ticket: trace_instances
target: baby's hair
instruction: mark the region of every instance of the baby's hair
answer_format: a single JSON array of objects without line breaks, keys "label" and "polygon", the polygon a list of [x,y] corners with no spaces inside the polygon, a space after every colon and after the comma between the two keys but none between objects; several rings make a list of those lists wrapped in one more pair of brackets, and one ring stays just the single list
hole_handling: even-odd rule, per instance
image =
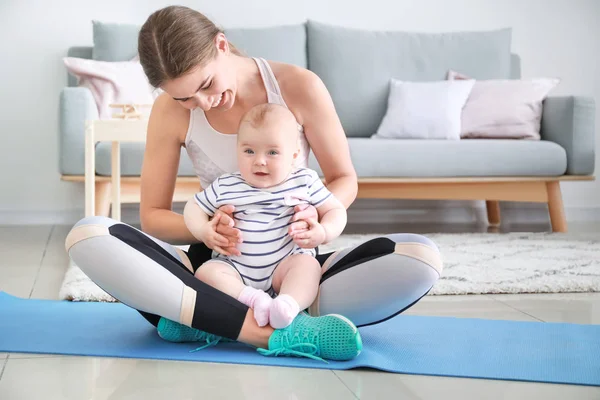
[{"label": "baby's hair", "polygon": [[294,115],[286,107],[272,103],[265,103],[253,107],[243,116],[240,122],[240,132],[243,124],[248,124],[255,129],[259,129],[278,118],[284,118],[289,120],[289,122],[296,126],[296,121]]}]

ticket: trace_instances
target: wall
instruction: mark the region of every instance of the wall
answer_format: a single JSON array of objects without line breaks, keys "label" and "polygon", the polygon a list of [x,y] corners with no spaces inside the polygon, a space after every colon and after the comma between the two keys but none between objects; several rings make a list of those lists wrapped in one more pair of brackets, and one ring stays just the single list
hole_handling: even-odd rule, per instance
[{"label": "wall", "polygon": [[[83,186],[60,181],[58,170],[58,98],[61,88],[66,85],[66,75],[61,59],[70,45],[92,45],[91,19],[109,22],[142,23],[151,12],[171,3],[157,0],[141,1],[124,0],[99,2],[59,0],[51,3],[44,0],[0,1],[0,75],[3,79],[0,92],[0,189],[0,223],[72,223],[83,215]],[[391,29],[430,32],[469,30],[486,30],[507,27],[513,27],[513,51],[522,56],[522,77],[557,76],[563,80],[553,95],[571,94],[588,95],[600,100],[600,79],[597,72],[600,66],[600,26],[593,24],[600,13],[600,2],[593,0],[418,0],[388,1],[330,0],[326,1],[230,0],[207,2],[181,0],[181,4],[199,9],[223,27],[254,27],[300,23],[309,18],[328,23],[367,29]],[[356,208],[359,219],[372,218],[372,206],[411,209],[405,215],[396,211],[397,218],[463,220],[479,218],[481,214],[481,202],[396,202],[358,201]],[[567,183],[563,185],[564,199],[569,220],[600,219],[600,181],[581,183]],[[545,208],[535,207],[537,214],[516,204],[508,207],[515,216],[527,217],[535,214],[544,219]],[[453,210],[466,205],[476,207],[472,209]],[[600,166],[600,150],[595,163]]]}]

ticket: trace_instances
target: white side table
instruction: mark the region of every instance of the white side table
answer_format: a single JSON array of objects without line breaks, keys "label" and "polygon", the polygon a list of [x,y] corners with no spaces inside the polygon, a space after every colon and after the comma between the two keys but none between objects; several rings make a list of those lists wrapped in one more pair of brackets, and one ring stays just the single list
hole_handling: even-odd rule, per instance
[{"label": "white side table", "polygon": [[135,107],[147,105],[111,105],[111,107],[123,107],[123,114],[114,114],[117,118],[109,120],[92,120],[86,121],[85,134],[85,216],[93,216],[95,212],[95,144],[102,141],[112,141],[111,162],[111,190],[112,194],[111,209],[111,218],[121,221],[121,194],[120,181],[121,177],[120,164],[120,142],[145,142],[148,122],[147,118],[142,118]]}]

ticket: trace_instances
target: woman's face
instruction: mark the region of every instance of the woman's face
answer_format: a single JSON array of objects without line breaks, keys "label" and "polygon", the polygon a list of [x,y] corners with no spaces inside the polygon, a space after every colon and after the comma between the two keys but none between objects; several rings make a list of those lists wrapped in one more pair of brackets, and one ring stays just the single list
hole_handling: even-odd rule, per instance
[{"label": "woman's face", "polygon": [[236,91],[236,82],[235,73],[229,55],[229,50],[227,41],[223,35],[219,34],[215,40],[215,44],[217,47],[217,56],[205,66],[196,68],[189,73],[178,78],[165,82],[161,88],[176,100],[184,107],[191,110],[199,107],[205,111],[215,109],[224,111],[230,109],[234,103]]}]

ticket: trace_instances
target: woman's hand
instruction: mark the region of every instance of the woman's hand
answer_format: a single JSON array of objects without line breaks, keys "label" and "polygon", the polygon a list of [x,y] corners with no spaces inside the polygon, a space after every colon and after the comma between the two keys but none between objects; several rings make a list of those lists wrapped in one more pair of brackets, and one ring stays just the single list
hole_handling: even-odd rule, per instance
[{"label": "woman's hand", "polygon": [[234,227],[233,211],[235,211],[235,207],[231,205],[222,205],[217,211],[213,217],[214,222],[216,219],[215,228],[215,232],[219,234],[223,237],[228,240],[228,244],[221,248],[230,255],[235,255],[240,256],[241,252],[236,247],[237,243],[242,243],[242,234],[240,230]]},{"label": "woman's hand", "polygon": [[295,207],[295,214],[293,218],[293,222],[289,227],[288,232],[298,246],[302,248],[314,248],[324,243],[326,239],[326,233],[324,228],[318,221],[318,214],[316,209],[314,206],[306,204],[302,204]]}]

